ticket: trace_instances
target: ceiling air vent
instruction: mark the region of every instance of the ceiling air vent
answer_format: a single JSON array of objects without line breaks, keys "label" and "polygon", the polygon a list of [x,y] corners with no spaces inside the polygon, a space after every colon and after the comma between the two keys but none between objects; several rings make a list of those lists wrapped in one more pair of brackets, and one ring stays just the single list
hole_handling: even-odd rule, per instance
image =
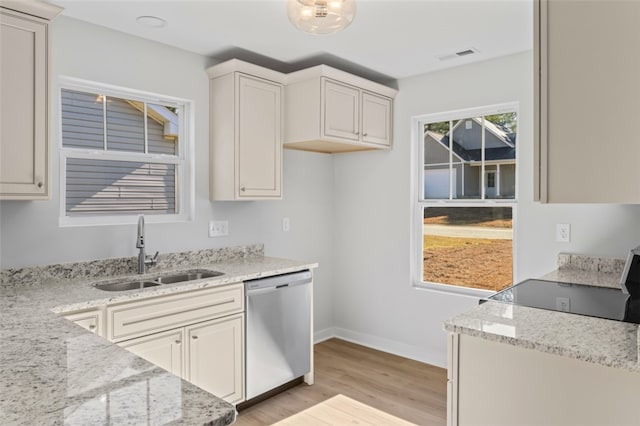
[{"label": "ceiling air vent", "polygon": [[444,61],[457,58],[466,56],[478,53],[478,50],[474,48],[470,48],[463,50],[450,54],[442,55],[437,57],[440,61]]}]

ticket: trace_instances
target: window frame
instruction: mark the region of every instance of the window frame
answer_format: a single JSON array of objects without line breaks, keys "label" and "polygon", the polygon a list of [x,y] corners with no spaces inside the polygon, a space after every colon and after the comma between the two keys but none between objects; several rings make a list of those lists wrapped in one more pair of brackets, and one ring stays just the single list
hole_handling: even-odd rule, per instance
[{"label": "window frame", "polygon": [[[59,210],[59,226],[64,227],[136,224],[139,214],[68,216],[66,210],[66,166],[68,158],[142,162],[169,164],[175,164],[177,169],[176,200],[177,212],[169,214],[145,214],[145,222],[152,223],[192,222],[195,209],[195,200],[194,111],[194,102],[191,100],[174,97],[66,76],[60,76],[57,84],[58,106],[58,115],[59,185],[60,189]],[[62,137],[62,89],[100,94],[135,101],[181,108],[182,112],[179,117],[178,155],[143,153],[64,147]]]},{"label": "window frame", "polygon": [[[520,110],[519,101],[503,103],[414,116],[411,119],[411,174],[410,193],[411,215],[410,272],[412,287],[418,290],[425,290],[472,297],[486,297],[495,291],[479,289],[448,284],[423,281],[423,209],[430,207],[511,207],[513,223],[512,257],[513,265],[513,280],[517,275],[517,227],[517,208],[519,193],[518,176],[520,168],[519,163],[520,151],[518,143],[520,138],[516,141],[515,176],[515,194],[513,199],[424,199],[424,125],[429,123],[513,112],[517,113],[517,128],[519,133],[520,125]],[[481,186],[485,184],[483,176]]]}]

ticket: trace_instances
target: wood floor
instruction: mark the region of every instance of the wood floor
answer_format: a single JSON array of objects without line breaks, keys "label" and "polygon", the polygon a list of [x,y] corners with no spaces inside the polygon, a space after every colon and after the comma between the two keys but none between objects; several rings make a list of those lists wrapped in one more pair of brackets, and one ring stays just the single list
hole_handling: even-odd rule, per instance
[{"label": "wood floor", "polygon": [[240,412],[236,425],[240,426],[271,425],[339,394],[343,395],[407,421],[420,425],[446,425],[446,370],[337,339],[331,339],[315,345],[315,383],[312,387],[302,384]]}]

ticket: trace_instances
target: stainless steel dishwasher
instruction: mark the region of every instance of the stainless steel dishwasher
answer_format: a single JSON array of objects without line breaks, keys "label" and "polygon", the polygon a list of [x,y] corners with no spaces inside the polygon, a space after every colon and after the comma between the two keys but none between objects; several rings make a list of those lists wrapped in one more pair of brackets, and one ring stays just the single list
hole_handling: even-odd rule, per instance
[{"label": "stainless steel dishwasher", "polygon": [[246,400],[251,399],[310,372],[311,330],[311,272],[307,270],[299,272],[246,281],[245,285],[246,303]]}]

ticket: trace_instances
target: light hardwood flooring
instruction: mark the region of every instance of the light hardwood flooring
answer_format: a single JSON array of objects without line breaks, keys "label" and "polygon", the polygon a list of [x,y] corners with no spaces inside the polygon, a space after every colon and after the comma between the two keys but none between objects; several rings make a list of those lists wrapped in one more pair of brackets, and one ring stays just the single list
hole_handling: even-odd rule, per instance
[{"label": "light hardwood flooring", "polygon": [[274,426],[318,426],[351,425],[355,424],[359,425],[378,426],[382,425],[387,426],[415,426],[415,425],[381,411],[368,406],[343,395],[338,395],[329,399],[303,411],[274,424]]},{"label": "light hardwood flooring", "polygon": [[375,350],[337,339],[331,339],[316,345],[314,349],[315,363],[315,383],[312,387],[302,384],[240,412],[236,425],[241,426],[270,425],[298,413],[330,398],[340,394],[397,417],[418,425],[446,425],[446,370],[433,366]]}]

